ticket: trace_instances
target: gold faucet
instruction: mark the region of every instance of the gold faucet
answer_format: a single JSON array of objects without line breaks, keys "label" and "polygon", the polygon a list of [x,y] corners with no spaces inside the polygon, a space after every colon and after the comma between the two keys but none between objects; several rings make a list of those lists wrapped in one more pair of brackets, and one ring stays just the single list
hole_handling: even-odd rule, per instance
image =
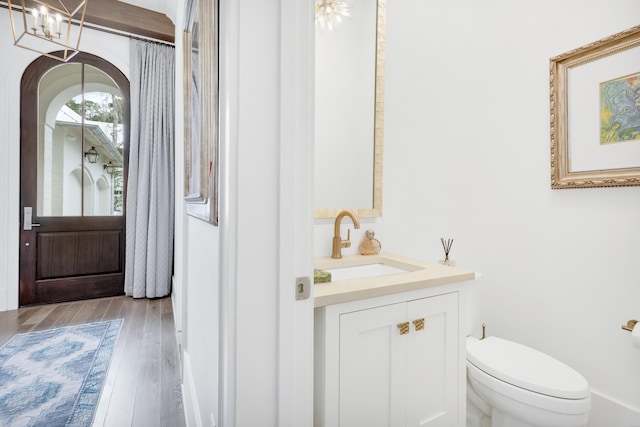
[{"label": "gold faucet", "polygon": [[347,240],[341,240],[340,229],[341,221],[343,217],[348,216],[351,218],[355,229],[359,229],[360,227],[359,221],[356,215],[349,211],[345,210],[338,214],[335,220],[334,228],[333,245],[331,258],[338,259],[342,258],[341,252],[341,248],[347,248],[351,246],[350,237],[350,230],[348,230]]}]

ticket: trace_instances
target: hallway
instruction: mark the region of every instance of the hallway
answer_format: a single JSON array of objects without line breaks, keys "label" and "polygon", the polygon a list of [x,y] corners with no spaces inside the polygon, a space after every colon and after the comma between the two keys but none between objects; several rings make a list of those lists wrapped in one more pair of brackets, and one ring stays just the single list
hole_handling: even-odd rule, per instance
[{"label": "hallway", "polygon": [[109,371],[95,416],[93,427],[120,427],[124,426],[147,427],[181,427],[185,425],[182,402],[179,353],[176,341],[171,298],[148,300],[121,296],[115,297],[22,308],[0,313],[0,345],[6,343],[14,334],[84,323],[121,318],[125,319],[114,350]]}]

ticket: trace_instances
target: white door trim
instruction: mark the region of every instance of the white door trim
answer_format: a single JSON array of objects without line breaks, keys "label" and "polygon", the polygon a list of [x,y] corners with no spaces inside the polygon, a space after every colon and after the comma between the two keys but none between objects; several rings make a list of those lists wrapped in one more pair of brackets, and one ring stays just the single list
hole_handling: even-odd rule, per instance
[{"label": "white door trim", "polygon": [[281,140],[280,163],[280,236],[279,360],[278,427],[311,427],[313,420],[313,294],[306,300],[295,301],[296,277],[310,277],[312,289],[313,265],[313,178],[314,74],[314,3],[310,1],[281,0],[281,90],[280,124]]}]

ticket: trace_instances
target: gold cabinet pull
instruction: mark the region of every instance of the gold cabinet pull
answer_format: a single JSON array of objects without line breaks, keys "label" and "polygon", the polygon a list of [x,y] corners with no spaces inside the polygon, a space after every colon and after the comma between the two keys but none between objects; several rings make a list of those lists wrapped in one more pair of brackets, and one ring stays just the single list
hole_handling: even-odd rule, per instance
[{"label": "gold cabinet pull", "polygon": [[639,321],[637,320],[629,320],[626,325],[624,325],[623,324],[622,329],[628,331],[633,331],[634,328]]},{"label": "gold cabinet pull", "polygon": [[419,331],[424,329],[425,320],[424,318],[420,318],[420,319],[413,320],[413,323],[416,331]]},{"label": "gold cabinet pull", "polygon": [[409,333],[410,329],[409,324],[409,322],[404,322],[397,324],[397,328],[398,327],[400,331],[400,335],[404,335]]}]

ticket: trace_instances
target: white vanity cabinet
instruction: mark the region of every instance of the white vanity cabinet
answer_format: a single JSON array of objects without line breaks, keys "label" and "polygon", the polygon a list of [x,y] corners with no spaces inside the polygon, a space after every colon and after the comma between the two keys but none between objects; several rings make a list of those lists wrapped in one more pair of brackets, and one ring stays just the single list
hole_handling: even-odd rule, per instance
[{"label": "white vanity cabinet", "polygon": [[460,290],[433,288],[315,308],[315,427],[406,427],[429,426],[456,427],[465,425],[464,334],[461,330]]}]

